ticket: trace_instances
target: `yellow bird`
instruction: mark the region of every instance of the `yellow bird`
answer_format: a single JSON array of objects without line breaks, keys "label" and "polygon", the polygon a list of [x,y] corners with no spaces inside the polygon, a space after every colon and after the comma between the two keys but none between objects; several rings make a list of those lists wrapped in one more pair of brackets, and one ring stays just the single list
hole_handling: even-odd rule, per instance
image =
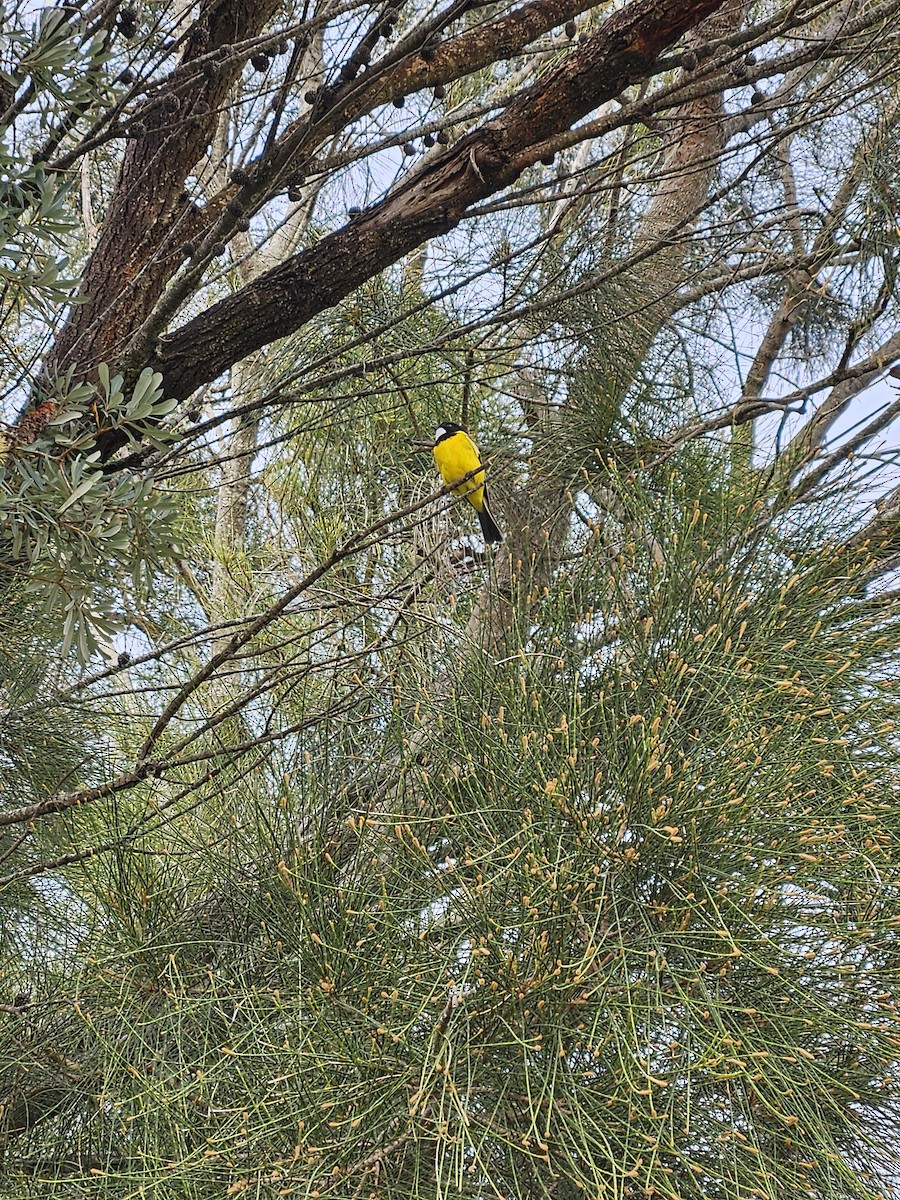
[{"label": "yellow bird", "polygon": [[496,543],[503,541],[503,535],[489,511],[484,469],[480,469],[469,478],[464,478],[481,466],[478,448],[461,426],[446,421],[436,428],[433,450],[435,461],[445,485],[465,480],[452,489],[454,495],[465,496],[476,510],[485,542]]}]

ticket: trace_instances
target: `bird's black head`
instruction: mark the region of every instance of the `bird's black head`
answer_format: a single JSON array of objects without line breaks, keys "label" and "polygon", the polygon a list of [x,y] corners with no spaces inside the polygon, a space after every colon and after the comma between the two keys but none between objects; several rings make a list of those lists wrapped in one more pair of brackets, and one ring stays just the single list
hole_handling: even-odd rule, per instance
[{"label": "bird's black head", "polygon": [[436,428],[435,435],[435,445],[449,437],[463,430],[460,425],[448,421],[444,421]]}]

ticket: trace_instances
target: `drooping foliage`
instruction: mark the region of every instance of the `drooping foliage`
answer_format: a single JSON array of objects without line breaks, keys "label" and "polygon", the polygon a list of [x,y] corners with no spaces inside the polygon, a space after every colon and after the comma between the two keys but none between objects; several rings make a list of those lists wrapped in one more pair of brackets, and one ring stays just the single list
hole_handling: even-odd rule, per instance
[{"label": "drooping foliage", "polygon": [[[103,1197],[668,1197],[875,1200],[896,1188],[898,1029],[896,728],[898,501],[892,437],[900,407],[887,378],[900,356],[894,294],[897,4],[655,4],[337,7],[213,0],[199,6],[10,7],[0,82],[4,433],[0,500],[0,1195]],[[505,544],[483,548],[470,507],[442,496],[429,454],[435,425],[462,420],[479,439]]]}]

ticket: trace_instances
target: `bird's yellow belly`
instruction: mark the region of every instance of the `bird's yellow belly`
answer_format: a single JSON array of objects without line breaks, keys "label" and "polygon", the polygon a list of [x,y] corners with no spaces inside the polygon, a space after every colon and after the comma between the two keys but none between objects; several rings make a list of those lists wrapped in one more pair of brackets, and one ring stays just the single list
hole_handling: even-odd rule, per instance
[{"label": "bird's yellow belly", "polygon": [[[464,444],[458,448],[450,443],[455,439],[447,439],[447,443],[442,444],[439,448],[441,452],[438,465],[444,484],[451,484],[461,479],[478,466],[478,459],[473,456],[469,447]],[[483,503],[485,470],[481,469],[469,479],[452,489],[454,495],[465,496],[479,512]]]}]

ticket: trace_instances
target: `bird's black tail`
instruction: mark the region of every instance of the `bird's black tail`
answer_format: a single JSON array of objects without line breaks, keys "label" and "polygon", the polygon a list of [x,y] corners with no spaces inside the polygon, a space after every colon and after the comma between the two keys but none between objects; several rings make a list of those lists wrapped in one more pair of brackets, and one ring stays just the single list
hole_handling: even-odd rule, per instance
[{"label": "bird's black tail", "polygon": [[504,540],[503,535],[493,518],[489,510],[487,502],[487,496],[485,491],[483,504],[478,516],[483,536],[486,543],[498,543]]}]

